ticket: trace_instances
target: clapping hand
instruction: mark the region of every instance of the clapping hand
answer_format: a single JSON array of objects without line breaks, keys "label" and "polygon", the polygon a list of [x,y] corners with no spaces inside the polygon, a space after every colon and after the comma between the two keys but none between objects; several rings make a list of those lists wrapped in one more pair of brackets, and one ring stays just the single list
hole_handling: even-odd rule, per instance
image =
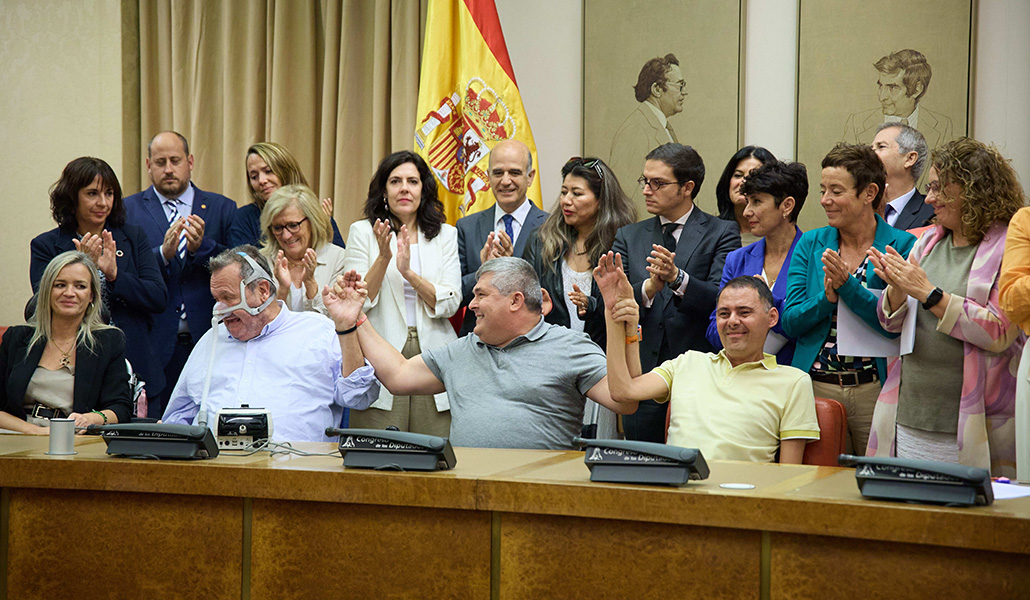
[{"label": "clapping hand", "polygon": [[373,230],[377,243],[379,251],[379,256],[387,260],[391,258],[393,254],[390,242],[392,234],[391,226],[388,220],[381,220],[377,219],[373,225]]},{"label": "clapping hand", "polygon": [[886,252],[881,254],[881,263],[884,268],[884,274],[888,276],[896,287],[908,295],[923,302],[936,287],[929,282],[925,272],[919,264],[919,258],[912,252],[907,260],[892,247],[886,246]]},{"label": "clapping hand", "polygon": [[99,236],[89,233],[84,234],[81,240],[72,239],[76,249],[87,254],[109,282],[113,282],[117,277],[116,244],[110,231],[104,229]]},{"label": "clapping hand", "polygon": [[406,225],[402,225],[397,238],[397,244],[396,267],[401,274],[407,279],[410,267],[410,246],[409,233]]},{"label": "clapping hand", "polygon": [[195,253],[199,248],[203,240],[205,228],[205,222],[201,217],[195,214],[191,214],[185,219],[184,230],[186,234],[187,247],[188,253]]},{"label": "clapping hand", "polygon": [[577,308],[578,316],[583,317],[586,313],[588,308],[589,298],[576,284],[573,284],[573,290],[567,294]]}]

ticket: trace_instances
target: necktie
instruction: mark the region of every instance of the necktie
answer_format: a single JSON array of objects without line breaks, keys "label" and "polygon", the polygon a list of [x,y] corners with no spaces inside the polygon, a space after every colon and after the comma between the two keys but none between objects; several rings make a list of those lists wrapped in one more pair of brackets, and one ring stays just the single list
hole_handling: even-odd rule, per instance
[{"label": "necktie", "polygon": [[[169,220],[170,226],[175,224],[181,217],[181,213],[178,211],[176,199],[168,199],[165,204],[169,209]],[[185,231],[183,230],[179,235],[176,254],[180,261],[185,259],[187,245]],[[180,319],[185,320],[187,317],[184,304],[181,304],[178,310]]]},{"label": "necktie", "polygon": [[904,125],[909,125],[909,121],[908,118],[903,118],[899,121]]},{"label": "necktie", "polygon": [[676,241],[673,234],[679,226],[679,224],[675,222],[670,222],[662,225],[663,232],[662,236],[663,242],[663,246],[671,252],[675,252],[676,245]]},{"label": "necktie", "polygon": [[506,233],[513,244],[514,244],[514,239],[515,237],[513,229],[513,218],[511,214],[506,214],[502,216],[502,220],[504,224]]},{"label": "necktie", "polygon": [[[170,226],[176,223],[181,217],[181,215],[177,207],[177,201],[174,199],[170,199],[166,201],[166,205],[169,209],[170,214],[169,219]],[[187,245],[185,231],[180,231],[176,254],[180,260],[185,259]]]},{"label": "necktie", "polygon": [[890,225],[892,222],[892,218],[896,211],[892,205],[888,204],[885,210],[885,219]]},{"label": "necktie", "polygon": [[673,143],[678,143],[678,139],[673,128],[672,129],[671,123],[667,123],[666,128]]}]

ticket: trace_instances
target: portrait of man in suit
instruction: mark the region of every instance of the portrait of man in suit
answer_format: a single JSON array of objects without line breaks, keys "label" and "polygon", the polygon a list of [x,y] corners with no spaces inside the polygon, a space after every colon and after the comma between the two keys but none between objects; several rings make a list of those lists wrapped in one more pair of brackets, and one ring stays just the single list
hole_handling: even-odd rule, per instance
[{"label": "portrait of man in suit", "polygon": [[679,141],[676,133],[669,121],[670,117],[683,111],[687,84],[676,56],[670,53],[662,57],[654,57],[645,62],[639,73],[634,92],[638,105],[623,122],[613,137],[609,153],[609,164],[626,193],[633,201],[639,214],[644,214],[646,208],[641,190],[636,184],[642,162],[647,153],[663,144]]},{"label": "portrait of man in suit", "polygon": [[879,74],[877,79],[879,107],[852,114],[847,118],[843,139],[849,143],[870,144],[876,135],[878,126],[883,123],[897,123],[910,126],[922,133],[928,145],[932,149],[953,138],[953,127],[951,118],[943,114],[921,106],[920,102],[926,93],[932,79],[932,69],[926,58],[921,52],[911,49],[902,49],[884,56],[873,64]]}]

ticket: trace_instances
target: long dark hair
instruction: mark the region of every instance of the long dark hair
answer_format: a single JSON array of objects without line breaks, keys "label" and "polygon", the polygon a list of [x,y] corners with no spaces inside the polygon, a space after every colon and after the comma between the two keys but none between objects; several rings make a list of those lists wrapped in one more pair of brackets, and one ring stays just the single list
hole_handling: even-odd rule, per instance
[{"label": "long dark hair", "polygon": [[60,228],[73,231],[77,229],[76,211],[79,191],[91,184],[99,174],[103,187],[111,187],[114,198],[105,226],[120,227],[125,224],[126,215],[122,197],[122,192],[118,179],[110,165],[101,159],[92,157],[81,157],[73,160],[66,165],[59,180],[50,189],[50,200],[52,215]]},{"label": "long dark hair", "polygon": [[763,164],[776,160],[775,156],[769,151],[763,147],[757,146],[745,146],[736,152],[728,162],[717,184],[716,189],[717,206],[720,219],[736,222],[736,216],[734,206],[729,196],[729,187],[731,178],[739,163],[746,158],[754,158]]},{"label": "long dark hair", "polygon": [[390,154],[381,161],[369,184],[368,196],[364,208],[364,216],[373,224],[377,219],[389,221],[394,232],[399,232],[401,224],[398,218],[391,213],[386,202],[386,185],[391,172],[402,164],[411,163],[417,167],[422,184],[420,204],[416,214],[417,225],[427,240],[433,239],[440,231],[445,218],[442,202],[438,199],[437,183],[432,171],[422,157],[410,151],[405,150]]},{"label": "long dark hair", "polygon": [[[596,266],[601,255],[609,251],[614,241],[617,230],[621,227],[636,221],[636,212],[611,169],[598,158],[572,158],[562,169],[562,179],[570,175],[584,179],[597,200],[598,206],[596,221],[592,232],[585,241],[585,248],[591,265]],[[574,245],[578,232],[571,226],[566,224],[561,209],[555,209],[538,229],[542,244],[541,256],[548,269],[554,270],[558,258],[563,255]]]}]

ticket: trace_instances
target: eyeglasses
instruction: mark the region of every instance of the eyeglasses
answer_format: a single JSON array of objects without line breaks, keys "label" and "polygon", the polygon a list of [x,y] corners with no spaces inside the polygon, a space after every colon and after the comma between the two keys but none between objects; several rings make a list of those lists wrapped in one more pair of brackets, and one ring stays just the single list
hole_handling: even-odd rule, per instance
[{"label": "eyeglasses", "polygon": [[303,222],[309,220],[306,217],[299,221],[283,224],[285,225],[272,225],[271,230],[274,235],[281,235],[284,229],[294,234],[298,232]]},{"label": "eyeglasses", "polygon": [[685,89],[688,82],[682,80],[675,82],[667,82],[666,85],[671,89],[678,88],[679,93],[685,93]]},{"label": "eyeglasses", "polygon": [[941,188],[939,180],[937,181],[930,182],[924,186],[922,191],[924,195],[929,196],[931,193],[938,196],[941,192]]},{"label": "eyeglasses", "polygon": [[595,158],[591,159],[584,159],[581,157],[571,157],[566,163],[562,170],[563,174],[567,174],[579,164],[588,169],[593,169],[601,181],[603,182],[605,178],[600,165],[600,159]]},{"label": "eyeglasses", "polygon": [[653,192],[657,192],[664,186],[676,184],[680,184],[683,182],[675,181],[669,182],[653,179],[649,179],[642,175],[637,181],[642,191],[649,187]]}]

